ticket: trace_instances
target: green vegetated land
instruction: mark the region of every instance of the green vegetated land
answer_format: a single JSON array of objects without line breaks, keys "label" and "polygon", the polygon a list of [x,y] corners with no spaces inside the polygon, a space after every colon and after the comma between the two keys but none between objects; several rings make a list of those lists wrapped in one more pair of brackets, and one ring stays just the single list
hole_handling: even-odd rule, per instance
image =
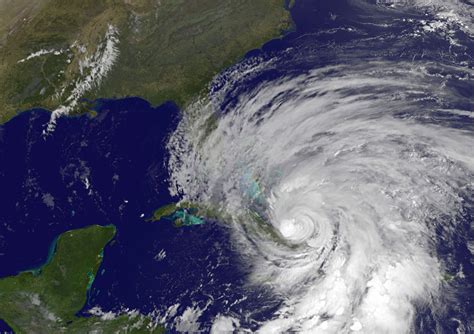
[{"label": "green vegetated land", "polygon": [[163,206],[155,210],[152,216],[146,220],[152,222],[157,222],[163,220],[172,221],[176,227],[199,225],[201,225],[210,220],[224,220],[225,216],[215,208],[212,207],[184,201],[184,202],[171,203]]},{"label": "green vegetated land", "polygon": [[104,227],[95,225],[83,229],[68,231],[61,235],[53,245],[53,251],[52,255],[46,264],[35,270],[22,272],[17,275],[0,279],[0,317],[17,333],[163,333],[165,328],[153,326],[149,319],[143,316],[125,314],[109,319],[94,316],[90,317],[77,317],[76,313],[84,306],[87,296],[87,290],[91,285],[102,261],[105,246],[115,236],[115,227],[111,226]]},{"label": "green vegetated land", "polygon": [[[62,105],[67,105],[82,96],[89,99],[134,96],[140,96],[156,105],[171,99],[183,107],[198,94],[204,91],[214,75],[240,58],[249,50],[260,47],[263,43],[278,36],[290,26],[290,14],[284,7],[284,0],[60,0],[5,0],[0,2],[0,122],[8,120],[20,111],[33,107],[44,107],[52,110]],[[80,110],[80,104],[74,111]]]},{"label": "green vegetated land", "polygon": [[205,218],[209,218],[209,215],[206,215],[206,211],[191,203],[172,203],[161,207],[154,211],[152,217],[147,221],[155,222],[159,221],[163,219],[173,221],[176,227],[197,225],[201,225],[205,223]]},{"label": "green vegetated land", "polygon": [[[239,59],[248,51],[259,47],[268,40],[277,37],[291,26],[290,14],[284,7],[284,0],[2,0],[0,4],[0,124],[10,119],[19,112],[34,107],[41,107],[53,110],[61,106],[73,106],[72,112],[86,111],[88,106],[79,101],[83,98],[117,98],[129,96],[140,96],[156,105],[171,99],[182,107],[205,91],[213,76]],[[93,227],[67,232],[58,238],[54,254],[47,264],[39,269],[0,279],[0,316],[18,333],[122,333],[163,332],[165,328],[152,326],[150,319],[140,315],[123,315],[110,319],[95,317],[84,318],[75,316],[86,302],[87,292],[102,261],[102,250],[115,234],[114,227]],[[213,216],[209,210],[190,206],[170,207],[154,216],[168,216],[179,225],[195,225],[203,222],[203,217]]]},{"label": "green vegetated land", "polygon": [[[224,212],[212,207],[190,202],[178,202],[165,205],[155,210],[150,218],[146,218],[148,222],[170,221],[177,227],[200,225],[204,224],[208,221],[217,221],[224,222],[233,219]],[[295,248],[300,246],[288,242],[266,219],[266,218],[256,211],[249,210],[246,215],[240,217],[240,222],[245,230],[252,234],[256,235],[260,234],[266,238],[290,248]],[[250,192],[254,195],[254,190]]]}]

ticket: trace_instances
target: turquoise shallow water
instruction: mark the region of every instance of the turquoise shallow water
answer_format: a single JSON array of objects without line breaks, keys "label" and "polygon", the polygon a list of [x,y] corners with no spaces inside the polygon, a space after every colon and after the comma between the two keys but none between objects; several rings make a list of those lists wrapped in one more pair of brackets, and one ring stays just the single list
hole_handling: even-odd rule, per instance
[{"label": "turquoise shallow water", "polygon": [[[98,305],[105,311],[118,311],[129,308],[162,316],[175,306],[177,312],[166,320],[171,333],[176,331],[176,325],[186,310],[199,310],[198,324],[204,332],[209,331],[217,315],[226,314],[239,320],[242,328],[254,331],[267,321],[272,319],[287,297],[264,286],[249,285],[248,275],[254,268],[231,237],[232,231],[224,224],[209,221],[179,209],[171,219],[181,219],[184,225],[177,229],[171,221],[164,220],[155,224],[146,223],[140,216],[150,216],[154,209],[181,199],[169,195],[166,142],[179,120],[179,111],[171,102],[155,109],[142,99],[132,99],[98,101],[98,115],[95,119],[85,116],[60,119],[54,133],[45,140],[41,135],[50,115],[41,109],[26,112],[0,127],[0,196],[2,200],[0,214],[0,276],[10,275],[26,269],[38,267],[52,255],[48,249],[58,234],[70,229],[96,224],[117,226],[117,240],[105,249],[103,266],[91,284],[85,310]],[[264,82],[269,86],[279,78],[303,75],[314,69],[340,64],[359,65],[374,61],[415,63],[421,61],[434,65],[426,68],[426,77],[434,79],[452,74],[443,83],[453,93],[442,100],[419,99],[419,108],[412,113],[401,110],[397,117],[423,123],[435,124],[441,127],[474,131],[472,98],[473,90],[472,81],[454,79],[460,67],[472,65],[473,43],[461,30],[453,35],[462,45],[454,46],[443,36],[435,34],[415,35],[421,25],[420,20],[435,19],[434,15],[403,8],[390,10],[374,6],[375,1],[316,1],[302,0],[292,10],[297,29],[282,39],[270,42],[261,49],[250,52],[244,61],[253,60],[257,65],[272,58],[272,65],[243,81],[241,85],[231,88],[219,103],[224,115],[240,104],[240,98]],[[417,333],[453,332],[462,325],[472,327],[472,300],[473,268],[467,242],[472,239],[472,210],[466,197],[466,207],[459,218],[461,222],[451,237],[435,239],[437,256],[444,261],[448,271],[454,274],[463,265],[465,278],[454,282],[446,312],[440,315],[426,305],[418,305],[414,328]],[[275,183],[283,176],[279,172],[265,180],[262,171],[249,173],[253,166],[244,166],[247,173],[241,173],[239,187],[256,212],[262,210],[264,196],[272,179]],[[434,113],[429,116],[420,112],[439,103],[450,108],[469,112],[464,114]],[[219,79],[211,85],[214,92],[224,89]],[[290,100],[297,93],[289,90],[279,97]],[[362,68],[364,73],[378,70],[375,66]],[[314,140],[329,136],[330,132],[321,132]],[[277,98],[267,107],[277,106],[281,101]],[[328,71],[328,77],[343,74]],[[399,92],[393,91],[392,98],[397,100]],[[44,202],[43,195],[54,201]]]}]

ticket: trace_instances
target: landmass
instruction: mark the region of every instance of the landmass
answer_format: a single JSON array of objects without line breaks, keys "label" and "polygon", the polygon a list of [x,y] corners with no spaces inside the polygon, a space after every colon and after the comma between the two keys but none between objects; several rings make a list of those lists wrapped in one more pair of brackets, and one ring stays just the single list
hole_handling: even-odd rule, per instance
[{"label": "landmass", "polygon": [[147,220],[151,222],[156,222],[162,220],[166,220],[173,221],[176,227],[197,225],[201,225],[205,223],[206,219],[216,218],[216,212],[209,209],[206,209],[195,204],[187,202],[179,202],[165,205],[155,210],[151,218]]},{"label": "landmass", "polygon": [[105,246],[111,241],[115,234],[115,226],[100,226],[94,225],[86,228],[69,231],[59,236],[52,246],[46,264],[33,270],[22,272],[17,275],[0,279],[0,316],[17,334],[22,333],[164,333],[164,328],[156,325],[148,318],[135,312],[115,316],[104,314],[97,316],[79,317],[75,314],[83,308],[86,301],[87,293],[102,262]]},{"label": "landmass", "polygon": [[[91,101],[102,98],[142,97],[155,106],[170,100],[183,107],[206,93],[210,82],[215,75],[234,63],[249,51],[260,47],[266,42],[281,35],[291,27],[290,13],[284,6],[291,3],[283,0],[128,0],[0,0],[0,124],[9,120],[20,112],[32,108],[43,108],[53,111],[53,121],[61,115],[91,112]],[[38,268],[0,279],[0,317],[17,333],[162,333],[164,328],[155,324],[147,317],[136,313],[108,316],[98,313],[89,317],[78,317],[77,313],[85,304],[88,290],[91,286],[102,260],[103,249],[115,234],[115,227],[92,226],[87,228],[64,233],[54,242],[46,264]],[[219,216],[213,210],[190,204],[179,203],[157,210],[151,220],[170,219],[178,226],[201,225],[207,219]],[[209,132],[215,122],[210,122]]]},{"label": "landmass", "polygon": [[[171,203],[160,207],[153,212],[152,217],[146,220],[156,222],[163,219],[173,221],[176,226],[202,225],[206,220],[225,220],[228,218],[225,213],[215,207],[187,201],[178,201],[180,202]],[[262,188],[257,178],[250,173],[246,173],[242,179],[242,186],[246,197],[250,200],[257,202],[262,201]],[[265,223],[264,219],[255,211],[249,211],[247,217],[261,225]]]},{"label": "landmass", "polygon": [[[182,201],[180,202],[172,203],[162,206],[155,210],[150,218],[146,219],[149,222],[157,222],[165,220],[173,222],[175,227],[191,226],[204,224],[209,221],[216,221],[223,222],[233,219],[220,209],[196,203]],[[294,248],[299,246],[289,242],[268,222],[267,218],[256,210],[249,210],[241,217],[240,222],[241,226],[251,234],[262,234],[266,239],[270,239],[287,247]],[[251,198],[258,199],[260,192],[260,188],[257,183],[251,182],[252,187],[245,193]]]},{"label": "landmass", "polygon": [[156,106],[171,99],[180,106],[184,106],[205,91],[210,81],[217,73],[234,63],[247,52],[280,35],[291,26],[291,19],[284,0],[146,0],[39,0],[35,1],[17,0],[0,1],[0,123],[8,120],[21,111],[39,106],[54,111],[58,115],[87,111],[90,106],[84,99],[91,101],[100,98],[118,98],[130,96],[140,96]]}]

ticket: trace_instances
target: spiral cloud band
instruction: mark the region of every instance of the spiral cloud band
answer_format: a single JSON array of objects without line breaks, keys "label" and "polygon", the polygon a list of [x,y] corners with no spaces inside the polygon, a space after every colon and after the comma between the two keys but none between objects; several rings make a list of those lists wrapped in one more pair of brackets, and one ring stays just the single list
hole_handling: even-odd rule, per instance
[{"label": "spiral cloud band", "polygon": [[228,94],[236,86],[272,66],[272,61],[243,65],[230,71],[223,88],[208,102],[197,103],[190,108],[170,142],[171,191],[187,200],[221,209],[224,222],[233,226],[235,242],[253,267],[248,283],[267,285],[285,301],[271,319],[261,324],[261,333],[307,332],[312,333],[405,333],[413,328],[417,310],[426,305],[435,314],[443,312],[443,291],[450,289],[444,278],[446,262],[437,255],[438,244],[455,231],[468,202],[472,201],[474,168],[473,129],[459,128],[453,120],[471,117],[469,111],[453,107],[452,100],[463,98],[446,84],[447,80],[463,82],[473,76],[469,69],[457,69],[453,72],[426,62],[396,62],[376,60],[356,64],[324,66],[293,75],[287,74],[261,81],[250,89],[239,91],[234,100],[220,111],[221,100],[219,94]]}]

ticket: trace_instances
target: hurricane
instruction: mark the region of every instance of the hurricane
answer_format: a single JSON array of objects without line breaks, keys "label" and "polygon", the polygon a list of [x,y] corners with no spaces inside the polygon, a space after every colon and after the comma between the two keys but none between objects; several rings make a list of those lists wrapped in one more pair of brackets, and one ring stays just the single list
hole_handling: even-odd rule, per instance
[{"label": "hurricane", "polygon": [[[462,261],[454,248],[467,249],[472,262],[473,242],[472,238],[474,174],[474,141],[472,64],[460,42],[453,47],[457,34],[468,34],[467,24],[451,34],[422,28],[443,17],[447,8],[426,14],[417,3],[391,2],[404,7],[393,14],[379,5],[369,4],[389,22],[383,34],[364,31],[367,21],[358,26],[346,26],[339,28],[344,44],[336,49],[327,40],[293,45],[249,58],[217,77],[211,95],[189,106],[168,144],[171,192],[187,201],[219,210],[221,223],[231,226],[235,247],[251,265],[247,284],[265,286],[283,301],[276,312],[257,325],[260,333],[302,332],[307,333],[398,333],[423,332],[429,325],[443,333],[445,319],[455,324],[460,334],[474,329],[474,318],[460,301],[469,290]],[[429,37],[438,41],[435,48],[410,53],[405,46],[418,44],[422,32],[424,42]],[[213,327],[226,323],[231,328],[240,331],[238,315],[222,314]],[[370,51],[388,44],[392,53],[385,55]],[[335,36],[334,28],[318,32],[319,36]],[[441,48],[453,50],[448,58],[439,58]],[[378,20],[374,13],[368,20]]]}]

